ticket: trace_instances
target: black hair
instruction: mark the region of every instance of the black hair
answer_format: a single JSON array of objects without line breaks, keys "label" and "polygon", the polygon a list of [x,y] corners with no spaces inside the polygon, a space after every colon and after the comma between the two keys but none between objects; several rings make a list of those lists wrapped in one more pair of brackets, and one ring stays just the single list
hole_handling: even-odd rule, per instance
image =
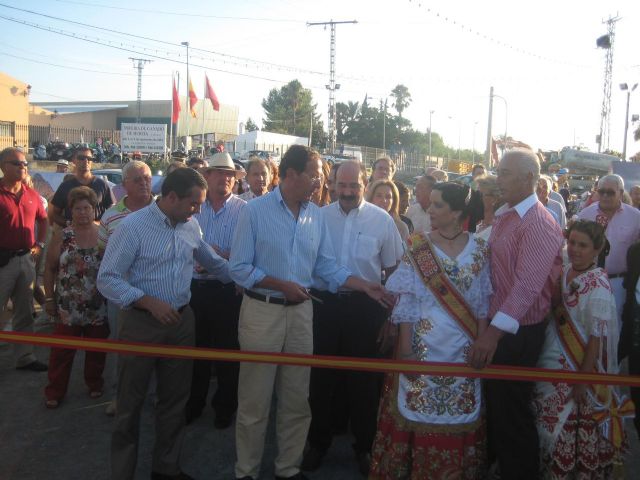
[{"label": "black hair", "polygon": [[161,192],[163,197],[168,196],[170,192],[175,192],[178,198],[182,199],[190,195],[193,187],[198,187],[204,190],[207,190],[208,186],[206,181],[202,175],[195,170],[190,168],[178,168],[166,176],[162,186]]},{"label": "black hair", "polygon": [[461,211],[462,213],[460,220],[462,221],[469,215],[468,206],[471,190],[469,186],[451,182],[444,182],[440,183],[437,183],[433,186],[432,191],[441,191],[442,199],[449,206],[452,211]]},{"label": "black hair", "polygon": [[303,145],[292,145],[285,153],[279,166],[279,176],[282,178],[286,178],[286,173],[289,168],[291,168],[297,172],[300,173],[304,172],[309,161],[315,158],[320,160],[320,154],[315,150]]}]

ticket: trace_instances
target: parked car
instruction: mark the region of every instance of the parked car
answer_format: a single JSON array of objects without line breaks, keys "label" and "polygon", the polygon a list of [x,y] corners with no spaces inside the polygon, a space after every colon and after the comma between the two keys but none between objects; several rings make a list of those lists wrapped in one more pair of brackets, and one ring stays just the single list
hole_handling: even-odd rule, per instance
[{"label": "parked car", "polygon": [[92,169],[92,174],[97,176],[101,176],[113,184],[118,185],[122,183],[122,169]]}]

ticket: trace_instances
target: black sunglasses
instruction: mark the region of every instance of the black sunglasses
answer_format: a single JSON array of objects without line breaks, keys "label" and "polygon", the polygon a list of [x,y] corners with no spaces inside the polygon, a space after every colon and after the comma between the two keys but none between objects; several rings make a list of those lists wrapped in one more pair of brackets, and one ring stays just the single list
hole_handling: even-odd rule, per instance
[{"label": "black sunglasses", "polygon": [[91,161],[93,160],[93,156],[82,155],[78,155],[75,157],[77,160],[86,161]]}]

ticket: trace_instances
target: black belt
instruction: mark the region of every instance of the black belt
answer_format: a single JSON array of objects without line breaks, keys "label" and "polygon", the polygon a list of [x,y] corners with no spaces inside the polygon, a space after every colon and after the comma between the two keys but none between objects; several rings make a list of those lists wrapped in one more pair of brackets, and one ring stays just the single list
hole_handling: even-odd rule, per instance
[{"label": "black belt", "polygon": [[[146,309],[133,306],[133,310],[144,312],[147,313],[152,313]],[[178,313],[180,313],[181,314],[189,304],[185,304],[177,309]]]},{"label": "black belt", "polygon": [[225,288],[230,288],[236,285],[232,282],[226,283],[226,284],[218,280],[210,279],[200,279],[192,278],[192,285],[196,285],[202,287]]},{"label": "black belt", "polygon": [[611,280],[612,279],[620,278],[624,278],[627,272],[621,272],[623,273],[612,274],[608,274],[608,278]]},{"label": "black belt", "polygon": [[26,254],[31,252],[31,249],[10,250],[8,249],[0,249],[1,250],[7,253],[9,258],[18,257],[26,255]]},{"label": "black belt", "polygon": [[244,294],[251,298],[268,303],[286,306],[293,306],[301,304],[303,302],[291,302],[284,298],[264,295],[250,290],[245,290]]}]

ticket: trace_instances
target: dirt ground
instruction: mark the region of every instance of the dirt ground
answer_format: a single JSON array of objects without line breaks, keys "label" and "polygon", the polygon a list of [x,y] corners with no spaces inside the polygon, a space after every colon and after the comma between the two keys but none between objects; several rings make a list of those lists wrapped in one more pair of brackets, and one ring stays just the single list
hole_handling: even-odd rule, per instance
[{"label": "dirt ground", "polygon": [[[0,344],[0,480],[83,480],[87,478],[102,480],[110,479],[109,468],[110,435],[114,420],[104,414],[105,406],[113,394],[113,389],[107,389],[104,397],[97,400],[90,399],[82,378],[83,352],[77,353],[67,398],[57,410],[47,410],[44,405],[43,390],[47,380],[46,373],[16,371],[13,364],[11,344]],[[182,458],[183,470],[198,479],[225,480],[234,479],[235,444],[233,427],[222,431],[213,428],[213,411],[208,407],[202,416],[188,427]],[[307,476],[312,480],[355,480],[363,478],[357,471],[349,434],[336,437],[321,469]],[[154,396],[150,392],[142,414],[139,460],[136,479],[148,479],[150,475],[151,452],[154,432],[153,421]],[[636,433],[627,425],[631,449],[626,458],[627,479],[640,479],[640,446]],[[275,437],[272,420],[267,436],[261,479],[273,479],[273,463],[275,456]],[[115,361],[109,357],[105,374],[108,385],[113,385]],[[49,349],[37,347],[36,352],[39,359],[47,362]],[[50,331],[50,327],[43,327],[40,332]]]}]

